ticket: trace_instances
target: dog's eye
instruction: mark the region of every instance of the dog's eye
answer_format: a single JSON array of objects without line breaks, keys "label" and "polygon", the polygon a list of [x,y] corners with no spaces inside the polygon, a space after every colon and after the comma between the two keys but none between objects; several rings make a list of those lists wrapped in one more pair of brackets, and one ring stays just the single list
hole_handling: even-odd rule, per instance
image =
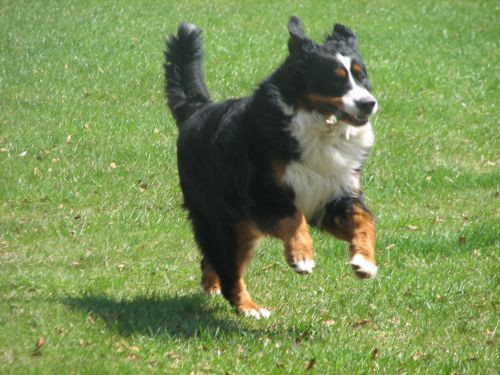
[{"label": "dog's eye", "polygon": [[336,77],[341,78],[343,79],[347,77],[348,74],[347,73],[346,69],[342,68],[337,68],[336,67],[335,72]]},{"label": "dog's eye", "polygon": [[358,63],[354,63],[351,68],[354,75],[361,75],[363,72],[363,70],[360,64]]},{"label": "dog's eye", "polygon": [[352,73],[356,80],[357,80],[363,84],[367,84],[366,79],[367,81],[367,77],[365,73],[361,64],[356,62],[354,62],[351,67],[351,69]]}]

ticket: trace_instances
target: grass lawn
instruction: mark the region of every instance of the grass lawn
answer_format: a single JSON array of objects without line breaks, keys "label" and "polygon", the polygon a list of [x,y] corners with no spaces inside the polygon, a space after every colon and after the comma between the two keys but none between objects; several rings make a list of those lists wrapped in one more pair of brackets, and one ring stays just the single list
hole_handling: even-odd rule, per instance
[{"label": "grass lawn", "polygon": [[[500,149],[498,133],[500,8],[497,1],[448,0],[312,1],[120,1],[21,1],[0,0],[0,373],[73,373],[304,373],[462,373],[497,374],[500,370],[498,334],[499,315]],[[302,278],[286,266],[280,243],[268,239],[260,245],[246,279],[255,301],[273,310],[270,320],[256,321],[236,315],[222,299],[199,294],[199,258],[181,201],[175,162],[176,127],[164,103],[162,70],[164,39],[184,19],[205,29],[206,80],[214,100],[247,94],[278,65],[287,53],[286,23],[291,14],[300,16],[309,35],[321,40],[337,21],[355,29],[381,109],[373,122],[377,140],[364,176],[365,199],[377,218],[379,277],[369,281],[358,281],[349,269],[346,244],[313,230],[318,265],[314,274]]]}]

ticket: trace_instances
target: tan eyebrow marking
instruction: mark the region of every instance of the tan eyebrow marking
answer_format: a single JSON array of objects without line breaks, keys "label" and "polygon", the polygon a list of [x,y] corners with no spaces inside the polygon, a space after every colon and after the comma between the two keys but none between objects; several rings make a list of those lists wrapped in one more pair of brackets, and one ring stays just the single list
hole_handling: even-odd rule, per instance
[{"label": "tan eyebrow marking", "polygon": [[362,68],[360,64],[356,63],[352,65],[352,69],[353,73],[358,74],[362,72]]},{"label": "tan eyebrow marking", "polygon": [[342,68],[336,68],[335,71],[335,75],[339,78],[345,78],[347,77],[347,73],[346,69]]}]

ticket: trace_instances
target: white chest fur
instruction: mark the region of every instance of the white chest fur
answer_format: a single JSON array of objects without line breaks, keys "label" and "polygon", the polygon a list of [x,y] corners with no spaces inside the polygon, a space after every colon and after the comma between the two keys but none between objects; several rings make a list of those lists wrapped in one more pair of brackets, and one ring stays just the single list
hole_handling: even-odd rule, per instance
[{"label": "white chest fur", "polygon": [[373,131],[370,123],[363,126],[357,127],[342,123],[338,123],[332,126],[327,125],[325,116],[318,113],[300,111],[293,116],[290,128],[291,135],[299,142],[301,154],[301,160],[288,164],[283,180],[295,192],[295,204],[309,220],[313,218],[324,205],[340,196],[348,194],[359,187],[356,170],[360,169],[374,141]]}]

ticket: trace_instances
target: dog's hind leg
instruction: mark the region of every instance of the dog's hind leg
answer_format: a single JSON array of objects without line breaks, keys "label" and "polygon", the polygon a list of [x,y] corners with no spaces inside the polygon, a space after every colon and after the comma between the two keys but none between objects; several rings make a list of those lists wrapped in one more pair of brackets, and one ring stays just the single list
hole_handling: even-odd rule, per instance
[{"label": "dog's hind leg", "polygon": [[209,265],[209,270],[204,272],[204,276],[208,276],[214,281],[213,275],[209,273],[214,271],[219,280],[221,293],[239,312],[258,319],[269,317],[270,312],[260,307],[253,302],[246,288],[243,278],[244,273],[251,257],[252,250],[261,233],[249,223],[240,223],[236,225],[224,224],[195,215],[191,215],[196,239],[204,255],[204,262]]},{"label": "dog's hind leg", "polygon": [[269,311],[255,304],[247,290],[243,278],[244,274],[251,258],[252,252],[258,241],[262,236],[262,234],[255,226],[248,222],[240,222],[235,226],[235,230],[237,241],[237,269],[236,273],[237,277],[237,281],[232,293],[238,311],[244,314],[244,315],[253,317],[257,319],[263,318],[267,318],[271,315]]}]

